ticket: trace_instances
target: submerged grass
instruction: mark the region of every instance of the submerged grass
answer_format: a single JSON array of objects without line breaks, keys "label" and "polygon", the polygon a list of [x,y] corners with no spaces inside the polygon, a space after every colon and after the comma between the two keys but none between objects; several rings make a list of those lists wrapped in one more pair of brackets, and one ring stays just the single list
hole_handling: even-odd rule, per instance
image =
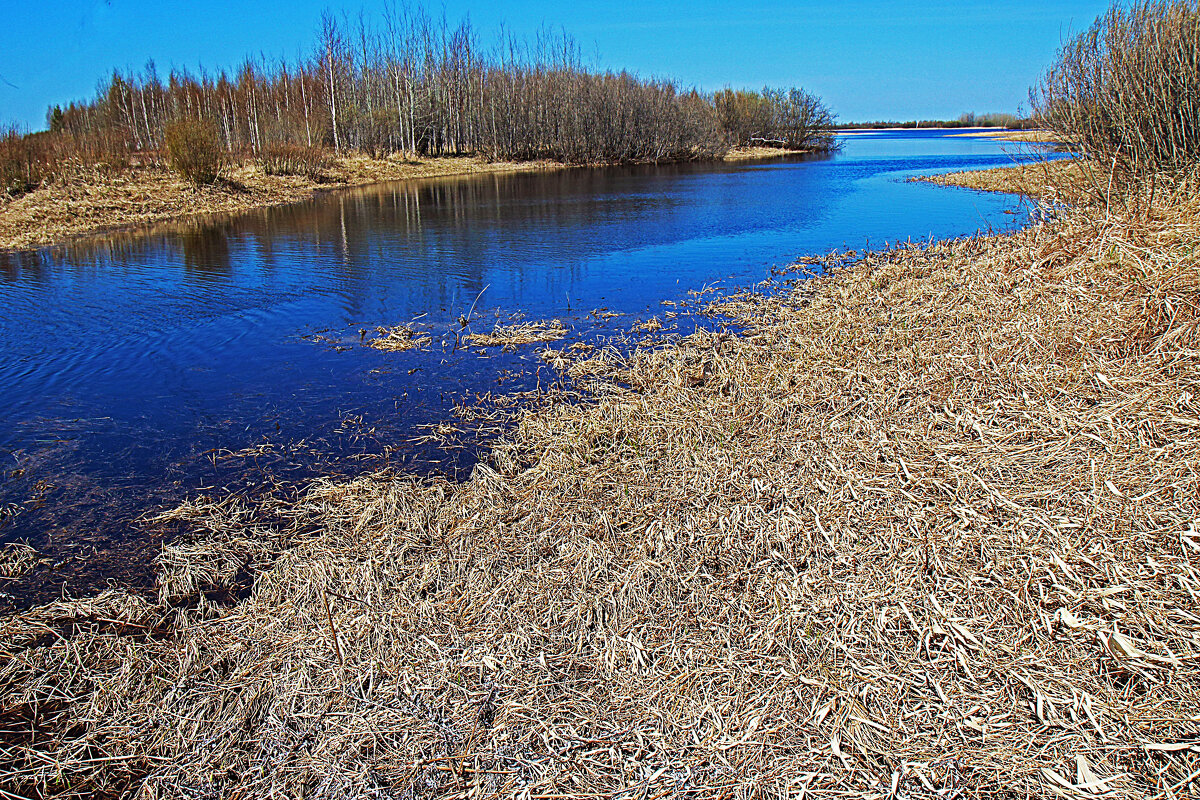
[{"label": "submerged grass", "polygon": [[18,542],[11,542],[0,545],[0,579],[13,578],[19,577],[35,567],[39,559],[37,551],[32,547],[26,544]]},{"label": "submerged grass", "polygon": [[[828,260],[828,275],[771,293],[732,294],[709,307],[745,327],[742,335],[702,332],[636,351],[556,352],[592,392],[589,404],[556,403],[529,411],[464,485],[385,475],[319,485],[254,534],[271,552],[247,599],[230,607],[149,601],[110,591],[91,601],[46,606],[2,621],[0,784],[16,795],[65,797],[138,791],[142,797],[784,797],[1179,797],[1195,793],[1200,753],[1200,198],[1165,191],[1138,214],[1079,207],[1022,232]],[[167,547],[163,581],[174,597],[241,568],[225,556]],[[255,525],[235,502],[191,511],[216,543],[234,540]]]}]

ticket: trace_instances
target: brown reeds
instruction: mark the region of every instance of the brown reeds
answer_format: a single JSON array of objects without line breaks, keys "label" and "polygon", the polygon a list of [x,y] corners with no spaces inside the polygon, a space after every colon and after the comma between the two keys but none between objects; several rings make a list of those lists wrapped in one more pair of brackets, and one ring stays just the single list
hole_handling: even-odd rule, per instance
[{"label": "brown reeds", "polygon": [[375,349],[390,351],[403,351],[428,348],[432,341],[432,336],[412,324],[387,327],[376,327],[376,335],[365,341],[366,345]]},{"label": "brown reeds", "polygon": [[[40,608],[0,622],[4,734],[0,735],[0,784],[13,795],[181,797],[662,797],[1175,798],[1196,794],[1200,754],[1200,200],[1186,192],[1157,193],[1150,213],[1068,208],[1055,222],[1008,234],[829,260],[827,275],[768,293],[740,292],[709,307],[745,326],[743,335],[702,332],[630,353],[556,351],[590,381],[591,401],[530,410],[464,485],[383,475],[316,487],[259,532],[273,559],[254,568],[253,594],[230,608],[150,602],[120,593]],[[207,581],[238,569],[228,558],[168,548],[169,583],[186,589],[189,564]],[[195,515],[218,542],[241,535],[240,506],[228,504]]]},{"label": "brown reeds", "polygon": [[257,156],[257,162],[265,174],[282,176],[299,175],[319,182],[324,180],[331,165],[330,154],[320,148],[288,144],[265,145]]},{"label": "brown reeds", "polygon": [[542,322],[530,322],[501,325],[497,324],[490,333],[470,333],[466,338],[471,344],[482,347],[500,347],[507,350],[511,350],[523,345],[556,341],[566,336],[568,330],[559,319]]},{"label": "brown reeds", "polygon": [[39,186],[46,177],[54,172],[60,157],[47,143],[45,136],[26,136],[13,127],[0,128],[0,201],[22,195]]},{"label": "brown reeds", "polygon": [[[1097,172],[1121,183],[1158,173],[1191,169],[1200,156],[1200,4],[1194,0],[1145,0],[1128,5],[1116,3],[1087,30],[1065,43],[1056,60],[1030,95],[1037,122],[1078,145],[1090,158]],[[1096,180],[1098,188],[1106,181]]]}]

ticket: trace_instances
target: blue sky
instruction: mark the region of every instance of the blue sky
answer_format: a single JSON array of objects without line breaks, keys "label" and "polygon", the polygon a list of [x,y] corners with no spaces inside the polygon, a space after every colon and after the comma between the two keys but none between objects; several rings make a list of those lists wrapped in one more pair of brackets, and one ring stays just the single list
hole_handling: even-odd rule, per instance
[{"label": "blue sky", "polygon": [[[454,22],[468,15],[486,45],[502,24],[516,34],[532,33],[542,25],[565,28],[600,67],[627,68],[646,76],[665,76],[707,89],[732,86],[800,85],[822,96],[842,120],[952,118],[966,111],[1014,111],[1026,101],[1028,87],[1051,60],[1064,38],[1087,27],[1109,3],[1078,0],[1013,0],[1005,3],[943,0],[903,3],[866,0],[737,4],[722,0],[684,2],[594,2],[590,0],[547,2],[445,0],[425,3]],[[381,0],[266,0],[174,2],[159,0],[0,0],[0,17],[8,30],[0,51],[0,121],[41,129],[48,105],[88,97],[112,68],[139,68],[152,58],[164,76],[172,66],[230,67],[249,54],[292,55],[311,46],[322,10],[354,14],[379,8]]]}]

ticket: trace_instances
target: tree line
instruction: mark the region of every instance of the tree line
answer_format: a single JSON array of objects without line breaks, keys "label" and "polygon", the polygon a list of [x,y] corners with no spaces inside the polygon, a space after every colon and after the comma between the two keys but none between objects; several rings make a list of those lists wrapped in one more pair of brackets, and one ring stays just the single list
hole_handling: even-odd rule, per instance
[{"label": "tree line", "polygon": [[836,124],[835,129],[885,129],[896,128],[909,129],[932,128],[1003,128],[1011,130],[1028,130],[1035,126],[1033,119],[1006,112],[993,112],[987,113],[965,112],[956,119],[942,120],[909,120],[905,121],[881,120],[862,122],[846,122]]},{"label": "tree line", "polygon": [[162,152],[168,127],[182,120],[200,121],[227,154],[253,157],[282,147],[362,152],[375,156],[400,152],[416,157],[474,154],[497,160],[550,159],[574,164],[703,159],[721,156],[729,147],[751,143],[801,149],[832,148],[832,114],[818,98],[799,89],[704,93],[669,80],[641,78],[625,71],[602,71],[588,68],[571,37],[543,30],[529,40],[506,36],[484,49],[469,21],[454,25],[432,18],[420,6],[388,6],[378,17],[322,17],[315,46],[306,55],[290,60],[248,59],[234,71],[173,70],[164,79],[152,63],[137,73],[114,72],[92,99],[49,110],[48,132],[39,139],[42,149],[94,164],[116,164]]}]

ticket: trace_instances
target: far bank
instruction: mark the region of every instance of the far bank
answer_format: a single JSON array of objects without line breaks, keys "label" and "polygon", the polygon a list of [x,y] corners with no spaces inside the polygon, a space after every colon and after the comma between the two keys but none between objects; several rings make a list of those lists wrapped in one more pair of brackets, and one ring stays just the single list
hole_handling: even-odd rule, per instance
[{"label": "far bank", "polygon": [[[335,157],[321,179],[300,175],[268,175],[257,165],[247,164],[229,170],[215,185],[196,187],[162,166],[144,166],[113,174],[93,170],[82,171],[16,198],[0,198],[0,250],[32,249],[54,245],[79,237],[171,221],[178,222],[207,215],[236,213],[304,201],[322,192],[394,181],[486,173],[543,171],[569,168],[567,164],[549,161],[490,161],[472,156],[408,159],[400,156],[375,158],[359,154]],[[761,146],[731,149],[722,160],[737,161],[801,155],[806,152]]]}]

